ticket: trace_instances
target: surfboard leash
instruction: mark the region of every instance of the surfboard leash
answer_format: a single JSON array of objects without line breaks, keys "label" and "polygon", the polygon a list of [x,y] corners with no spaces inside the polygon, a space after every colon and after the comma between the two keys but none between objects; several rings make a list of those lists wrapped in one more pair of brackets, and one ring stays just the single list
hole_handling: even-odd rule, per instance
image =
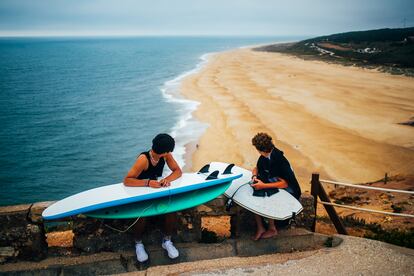
[{"label": "surfboard leash", "polygon": [[[120,233],[124,233],[131,229],[139,220],[142,216],[141,214],[131,225],[129,225],[126,229],[122,230],[118,229],[111,226],[107,224],[102,224],[112,230],[116,231]],[[172,195],[170,187],[168,187],[169,195],[169,199],[167,207],[167,211],[171,204],[171,201]],[[150,203],[152,204],[147,207],[146,207],[142,213],[143,214],[145,214],[146,211],[153,206],[153,203]]]},{"label": "surfboard leash", "polygon": [[246,185],[251,185],[251,181],[248,182],[239,186],[229,199],[227,201],[225,205],[226,206],[226,210],[228,213],[233,205],[233,199],[236,194],[240,189],[241,188]]},{"label": "surfboard leash", "polygon": [[[113,230],[120,233],[124,233],[126,232],[134,226],[139,220],[142,216],[142,215],[140,216],[130,225],[125,229],[123,230],[118,229],[111,226],[107,224],[102,224],[105,226],[112,230]],[[146,208],[144,209],[143,213],[145,213],[145,212],[148,208],[152,207],[153,204],[150,205]]]}]

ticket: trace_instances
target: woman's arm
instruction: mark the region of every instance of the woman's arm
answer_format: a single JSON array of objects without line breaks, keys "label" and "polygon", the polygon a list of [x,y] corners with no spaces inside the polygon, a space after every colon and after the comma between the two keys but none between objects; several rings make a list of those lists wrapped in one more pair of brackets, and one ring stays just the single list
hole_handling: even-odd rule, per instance
[{"label": "woman's arm", "polygon": [[148,180],[135,179],[145,170],[145,169],[148,165],[148,161],[145,157],[144,155],[140,155],[128,173],[123,182],[125,186],[131,186],[140,187],[147,186],[147,184]]},{"label": "woman's arm", "polygon": [[172,173],[160,181],[160,182],[164,184],[164,186],[169,186],[171,182],[177,179],[182,176],[182,172],[181,169],[178,164],[170,152],[165,158],[168,166],[172,172]]},{"label": "woman's arm", "polygon": [[148,166],[148,162],[147,158],[143,155],[140,155],[137,159],[135,163],[130,170],[127,175],[124,179],[124,185],[126,186],[139,187],[143,187],[147,186],[155,188],[157,188],[161,187],[161,185],[158,181],[154,180],[140,179],[136,179],[136,177],[140,175]]}]

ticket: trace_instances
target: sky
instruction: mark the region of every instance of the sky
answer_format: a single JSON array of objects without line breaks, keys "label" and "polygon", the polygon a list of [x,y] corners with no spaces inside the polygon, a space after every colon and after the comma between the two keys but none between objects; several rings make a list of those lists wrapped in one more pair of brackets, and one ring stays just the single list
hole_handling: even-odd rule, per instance
[{"label": "sky", "polygon": [[414,26],[414,0],[249,0],[154,0],[148,1],[132,0],[0,0],[0,36],[55,36],[78,35],[162,35],[265,36],[309,36],[370,29],[410,27]]}]

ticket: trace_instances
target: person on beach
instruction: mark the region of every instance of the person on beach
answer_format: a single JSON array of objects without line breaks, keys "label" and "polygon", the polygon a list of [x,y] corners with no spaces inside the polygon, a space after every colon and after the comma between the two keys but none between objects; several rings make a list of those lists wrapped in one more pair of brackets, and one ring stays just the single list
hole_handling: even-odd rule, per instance
[{"label": "person on beach", "polygon": [[[158,134],[152,141],[152,146],[151,150],[141,153],[138,157],[135,163],[130,170],[124,180],[124,185],[136,187],[150,187],[155,189],[169,187],[171,182],[181,177],[182,173],[181,169],[172,155],[175,145],[174,139],[169,134]],[[171,240],[171,235],[176,231],[177,217],[176,213],[170,213],[160,216],[151,217],[152,220],[160,220],[164,223],[163,232],[162,248],[167,251],[168,255],[172,260],[179,256],[179,252],[174,246]],[[142,242],[142,238],[147,222],[147,218],[140,218],[133,228],[134,232],[135,243],[137,259],[140,262],[145,262],[149,258]],[[167,164],[172,173],[161,180],[157,180],[162,174],[165,164]]]},{"label": "person on beach", "polygon": [[[272,141],[272,137],[265,133],[257,133],[252,139],[252,143],[260,155],[256,166],[252,171],[252,186],[259,195],[265,191],[271,194],[275,192],[276,189],[284,189],[291,194],[297,199],[299,199],[301,194],[301,189],[289,162],[280,150],[275,147]],[[277,235],[277,230],[273,219],[268,219],[268,229],[266,230],[263,224],[263,218],[255,213],[255,218],[257,226],[257,230],[253,240],[258,240],[262,238],[269,238]]]}]

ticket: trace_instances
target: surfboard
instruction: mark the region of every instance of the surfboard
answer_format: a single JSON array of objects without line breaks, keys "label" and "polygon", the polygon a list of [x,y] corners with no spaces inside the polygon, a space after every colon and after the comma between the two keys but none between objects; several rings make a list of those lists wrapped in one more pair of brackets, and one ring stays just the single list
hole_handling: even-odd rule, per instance
[{"label": "surfboard", "polygon": [[[224,193],[225,196],[231,199],[240,206],[254,213],[267,218],[278,220],[283,220],[291,218],[295,215],[299,214],[303,209],[301,203],[287,191],[283,189],[279,189],[279,192],[270,196],[260,197],[253,196],[253,189],[249,184],[252,175],[251,171],[245,169],[234,165],[232,172],[238,174],[242,174],[242,177],[234,180],[228,189]],[[221,172],[226,165],[226,163],[216,162],[212,162],[210,165],[210,170],[218,170]]]},{"label": "surfboard", "polygon": [[171,182],[171,186],[163,188],[139,187],[130,187],[126,186],[122,183],[108,185],[92,189],[70,196],[55,203],[44,210],[42,214],[43,218],[47,220],[63,218],[69,216],[96,211],[97,210],[136,202],[170,196],[229,182],[242,176],[241,174],[221,174],[217,171],[208,171],[205,167],[197,173],[185,173],[177,180]]},{"label": "surfboard", "polygon": [[164,197],[151,200],[147,200],[129,204],[99,210],[84,214],[87,216],[96,218],[113,219],[123,219],[145,217],[165,214],[191,208],[202,204],[214,199],[222,194],[227,190],[231,183],[232,182],[226,182],[226,183],[182,193]]}]

